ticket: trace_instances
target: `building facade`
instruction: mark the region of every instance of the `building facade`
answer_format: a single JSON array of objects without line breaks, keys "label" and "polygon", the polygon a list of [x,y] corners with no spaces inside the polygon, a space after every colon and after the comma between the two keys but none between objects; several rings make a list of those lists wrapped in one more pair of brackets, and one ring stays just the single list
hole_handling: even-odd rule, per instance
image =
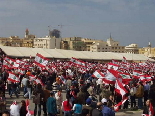
[{"label": "building facade", "polygon": [[86,44],[83,42],[81,37],[70,37],[66,38],[62,38],[61,45],[61,49],[70,50],[82,51],[86,51]]},{"label": "building facade", "polygon": [[139,53],[139,49],[137,44],[131,44],[127,46],[125,46],[125,53],[138,54]]},{"label": "building facade", "polygon": [[58,38],[46,36],[45,38],[35,38],[34,41],[34,46],[32,47],[36,48],[40,48],[53,49],[60,49],[61,38]]},{"label": "building facade", "polygon": [[152,48],[150,41],[148,47],[139,48],[139,54],[143,54],[148,57],[151,58],[155,59],[155,48]]}]

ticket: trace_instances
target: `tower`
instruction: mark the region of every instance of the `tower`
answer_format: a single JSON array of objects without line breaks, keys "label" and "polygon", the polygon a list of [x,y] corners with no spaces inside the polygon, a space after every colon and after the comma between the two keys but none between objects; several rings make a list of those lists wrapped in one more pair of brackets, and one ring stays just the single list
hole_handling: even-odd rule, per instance
[{"label": "tower", "polygon": [[28,38],[29,32],[28,28],[27,30],[26,28],[25,34],[25,38]]},{"label": "tower", "polygon": [[149,53],[150,55],[151,53],[151,43],[150,41],[148,45]]}]

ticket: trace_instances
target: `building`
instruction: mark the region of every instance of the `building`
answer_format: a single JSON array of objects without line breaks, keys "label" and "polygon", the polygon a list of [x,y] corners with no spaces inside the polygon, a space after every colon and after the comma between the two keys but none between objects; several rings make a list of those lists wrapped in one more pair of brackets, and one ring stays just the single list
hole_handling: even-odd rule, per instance
[{"label": "building", "polygon": [[84,40],[83,42],[81,37],[69,37],[67,38],[62,38],[61,45],[61,49],[70,50],[82,51],[86,51],[86,43],[85,45]]},{"label": "building", "polygon": [[114,41],[112,37],[111,36],[110,34],[110,38],[107,39],[107,43],[109,47],[110,46],[111,47],[111,51],[110,52],[124,53],[125,51],[125,46],[120,46],[118,41]]},{"label": "building", "polygon": [[97,41],[99,42],[94,42],[90,48],[90,51],[95,52],[110,52],[111,50],[111,46],[108,46],[107,42],[101,41]]},{"label": "building", "polygon": [[8,38],[0,38],[0,44],[4,46],[18,47],[21,47],[22,40],[18,37],[20,36],[11,36]]},{"label": "building", "polygon": [[150,41],[148,47],[139,48],[139,54],[143,54],[148,57],[151,58],[155,59],[155,48],[153,48],[152,49],[151,44]]},{"label": "building", "polygon": [[25,34],[25,38],[19,38],[19,36],[11,36],[7,38],[0,38],[0,44],[4,46],[21,47],[27,47],[32,48],[33,46],[33,40],[35,37],[35,35],[29,35],[29,31],[30,30],[26,29]]},{"label": "building", "polygon": [[36,38],[35,35],[29,34],[29,30],[27,28],[25,32],[25,36],[22,40],[22,44],[21,47],[26,47],[33,48],[34,44],[34,38]]},{"label": "building", "polygon": [[86,38],[82,38],[81,41],[83,41],[85,43],[85,47],[86,47],[85,51],[92,51],[91,48],[92,50],[92,45],[93,45],[98,42],[101,42],[103,40],[98,40]]},{"label": "building", "polygon": [[120,46],[119,43],[120,42],[115,41],[111,38],[111,34],[109,40],[108,38],[106,42],[102,40],[98,40],[86,38],[76,37],[62,38],[61,47],[61,49],[69,50],[84,51],[100,52],[112,52],[123,53],[125,52],[125,48],[124,46]]},{"label": "building", "polygon": [[139,53],[139,49],[137,44],[131,44],[127,46],[125,46],[125,53],[138,54]]},{"label": "building", "polygon": [[53,49],[60,49],[61,38],[58,38],[46,36],[45,38],[34,38],[34,46],[32,47],[36,48],[40,48]]}]

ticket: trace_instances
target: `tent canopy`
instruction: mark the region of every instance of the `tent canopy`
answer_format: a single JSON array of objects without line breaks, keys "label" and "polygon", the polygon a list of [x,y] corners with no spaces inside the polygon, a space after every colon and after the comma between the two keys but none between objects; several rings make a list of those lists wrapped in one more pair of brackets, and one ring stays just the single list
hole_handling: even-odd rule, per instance
[{"label": "tent canopy", "polygon": [[80,59],[98,60],[113,60],[111,59],[118,60],[122,60],[124,56],[127,60],[140,61],[144,61],[148,60],[154,62],[155,60],[151,59],[147,57],[142,54],[135,54],[123,53],[105,52],[100,52],[82,51],[65,50],[61,49],[51,49],[35,48],[17,47],[0,46],[0,47],[4,53],[8,56],[13,57],[20,57],[24,58],[35,57],[37,53],[38,53],[44,56],[45,57],[49,58],[64,59],[71,59],[69,58],[74,57]]}]

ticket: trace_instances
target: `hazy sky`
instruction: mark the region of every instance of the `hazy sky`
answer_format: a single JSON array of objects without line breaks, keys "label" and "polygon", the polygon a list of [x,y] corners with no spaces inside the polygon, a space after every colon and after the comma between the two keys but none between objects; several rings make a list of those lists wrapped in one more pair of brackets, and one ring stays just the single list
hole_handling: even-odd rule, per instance
[{"label": "hazy sky", "polygon": [[[59,29],[62,33],[62,37],[71,37],[75,36],[87,38],[104,40],[106,41],[109,37],[111,32],[113,40],[120,41],[120,45],[126,46],[132,43],[137,43],[140,47],[148,45],[148,42],[151,42],[152,46],[155,47],[155,0],[0,0],[0,37],[8,37],[13,35],[17,35],[24,38],[25,29],[28,28],[30,32],[30,34],[34,34],[38,37],[43,37],[48,35],[49,25],[51,29]],[[61,27],[57,25],[64,25]]]}]

